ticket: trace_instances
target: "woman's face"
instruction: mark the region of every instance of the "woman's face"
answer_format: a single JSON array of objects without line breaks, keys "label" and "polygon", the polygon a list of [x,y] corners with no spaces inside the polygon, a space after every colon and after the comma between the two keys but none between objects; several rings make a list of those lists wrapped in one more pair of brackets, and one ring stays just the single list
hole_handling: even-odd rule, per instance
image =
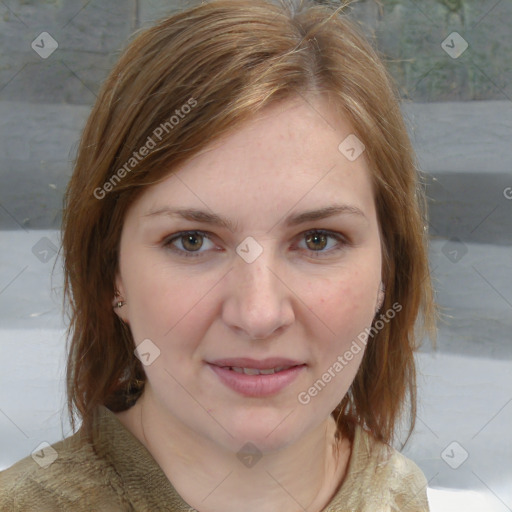
[{"label": "woman's face", "polygon": [[[353,132],[349,123],[336,117],[324,99],[292,99],[271,108],[191,160],[159,184],[146,189],[126,214],[120,245],[120,270],[116,284],[127,305],[115,310],[129,325],[147,374],[146,397],[156,405],[164,419],[234,451],[250,440],[262,451],[280,448],[297,441],[323,424],[346,393],[357,372],[365,349],[360,334],[373,323],[381,278],[381,245],[370,176],[365,159],[340,143]],[[339,209],[327,217],[326,208]],[[272,369],[293,366],[273,374]],[[268,370],[257,376],[254,369]]]}]

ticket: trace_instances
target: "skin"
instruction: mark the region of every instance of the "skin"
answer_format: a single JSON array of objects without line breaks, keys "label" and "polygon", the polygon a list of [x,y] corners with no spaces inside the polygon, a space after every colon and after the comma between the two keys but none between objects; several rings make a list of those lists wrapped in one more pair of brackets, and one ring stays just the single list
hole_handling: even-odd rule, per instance
[{"label": "skin", "polygon": [[[331,413],[347,392],[360,364],[365,347],[305,406],[297,398],[328,370],[374,318],[381,278],[381,242],[369,170],[364,155],[351,162],[337,149],[341,141],[354,131],[347,120],[339,118],[325,97],[311,96],[306,101],[298,96],[267,108],[256,117],[194,157],[173,174],[144,191],[127,212],[121,236],[120,265],[116,285],[126,305],[114,311],[130,326],[136,345],[149,338],[161,353],[146,369],[147,381],[144,393],[132,408],[116,416],[147,448],[184,500],[202,512],[245,510],[249,512],[274,510],[319,512],[327,505],[343,481],[351,451],[349,439],[342,439],[338,452],[334,450],[335,423]],[[276,356],[297,359],[308,365],[288,387],[268,398],[245,397],[225,386],[205,362],[228,357],[268,358]],[[163,214],[147,214],[168,207],[195,208],[226,217],[238,225],[237,231]],[[335,204],[355,206],[361,214],[346,213],[286,228],[283,219],[290,215]],[[257,446],[263,457],[253,467],[245,467],[235,455],[247,441]],[[235,250],[250,235],[264,250],[252,263],[247,263]],[[308,240],[307,231],[320,228],[343,235],[344,242],[331,237]],[[211,238],[177,238],[170,242],[171,235],[194,230],[206,232]],[[183,256],[187,251],[199,257]]]}]

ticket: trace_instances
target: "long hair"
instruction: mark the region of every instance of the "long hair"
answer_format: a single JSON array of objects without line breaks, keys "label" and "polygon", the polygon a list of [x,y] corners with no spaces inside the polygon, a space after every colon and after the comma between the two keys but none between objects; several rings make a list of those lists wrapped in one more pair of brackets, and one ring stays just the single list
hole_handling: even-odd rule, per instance
[{"label": "long hair", "polygon": [[413,429],[416,410],[416,381],[414,355],[423,331],[414,330],[418,325],[433,329],[434,309],[428,266],[425,198],[415,157],[399,107],[398,94],[378,54],[343,9],[306,0],[299,4],[262,0],[214,0],[166,18],[135,36],[102,86],[82,135],[73,173],[66,192],[63,222],[63,251],[65,270],[65,299],[69,309],[67,380],[68,411],[75,429],[74,412],[78,412],[86,429],[90,431],[98,404],[117,412],[129,408],[142,393],[145,380],[144,368],[133,353],[135,346],[130,331],[112,310],[115,277],[118,267],[119,245],[125,212],[143,189],[159,181],[218,138],[233,131],[261,109],[294,95],[328,94],[363,143],[372,178],[382,241],[383,263],[382,273],[386,291],[384,311],[397,301],[403,309],[370,338],[358,372],[346,396],[333,412],[339,433],[352,436],[354,424],[364,425],[377,439],[390,443],[403,412],[409,411],[409,436]]}]

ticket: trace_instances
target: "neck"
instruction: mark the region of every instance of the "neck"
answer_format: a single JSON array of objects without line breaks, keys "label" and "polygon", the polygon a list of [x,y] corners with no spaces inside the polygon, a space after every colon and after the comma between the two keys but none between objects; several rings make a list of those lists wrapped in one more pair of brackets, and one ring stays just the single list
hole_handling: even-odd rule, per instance
[{"label": "neck", "polygon": [[265,452],[259,459],[240,455],[196,433],[175,418],[163,417],[161,411],[145,392],[132,408],[117,415],[121,422],[133,433],[152,455],[183,500],[201,512],[223,512],[241,510],[248,512],[260,512],[270,510],[320,512],[332,499],[344,478],[350,454],[350,444],[348,440],[335,441],[336,423],[331,416],[298,441],[278,450]]}]

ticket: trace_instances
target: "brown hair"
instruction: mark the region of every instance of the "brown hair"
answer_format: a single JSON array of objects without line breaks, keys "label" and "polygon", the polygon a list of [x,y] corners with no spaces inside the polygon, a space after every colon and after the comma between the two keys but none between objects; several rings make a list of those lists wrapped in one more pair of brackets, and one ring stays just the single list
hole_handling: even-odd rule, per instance
[{"label": "brown hair", "polygon": [[[215,0],[168,17],[134,38],[104,83],[83,133],[73,174],[68,185],[63,222],[63,251],[65,266],[65,295],[70,304],[69,349],[67,372],[68,409],[74,429],[74,407],[89,433],[99,403],[116,412],[129,408],[142,393],[145,377],[142,365],[134,355],[134,341],[128,328],[113,312],[112,304],[120,238],[125,213],[138,194],[221,136],[227,134],[262,108],[296,94],[327,93],[353,126],[355,134],[366,146],[365,155],[373,178],[377,210],[383,241],[383,272],[386,295],[383,312],[396,302],[403,306],[400,312],[370,339],[359,370],[346,396],[333,413],[341,433],[352,437],[355,422],[367,427],[379,441],[391,442],[408,397],[409,436],[414,426],[416,407],[416,383],[413,353],[421,336],[415,330],[419,316],[431,332],[434,312],[426,248],[426,209],[415,158],[400,111],[396,91],[379,57],[354,23],[339,9],[305,0],[298,7],[291,4],[276,5],[269,0]],[[153,146],[148,141],[161,126],[161,140]],[[143,157],[135,159],[134,153],[144,146],[152,147]]]}]

